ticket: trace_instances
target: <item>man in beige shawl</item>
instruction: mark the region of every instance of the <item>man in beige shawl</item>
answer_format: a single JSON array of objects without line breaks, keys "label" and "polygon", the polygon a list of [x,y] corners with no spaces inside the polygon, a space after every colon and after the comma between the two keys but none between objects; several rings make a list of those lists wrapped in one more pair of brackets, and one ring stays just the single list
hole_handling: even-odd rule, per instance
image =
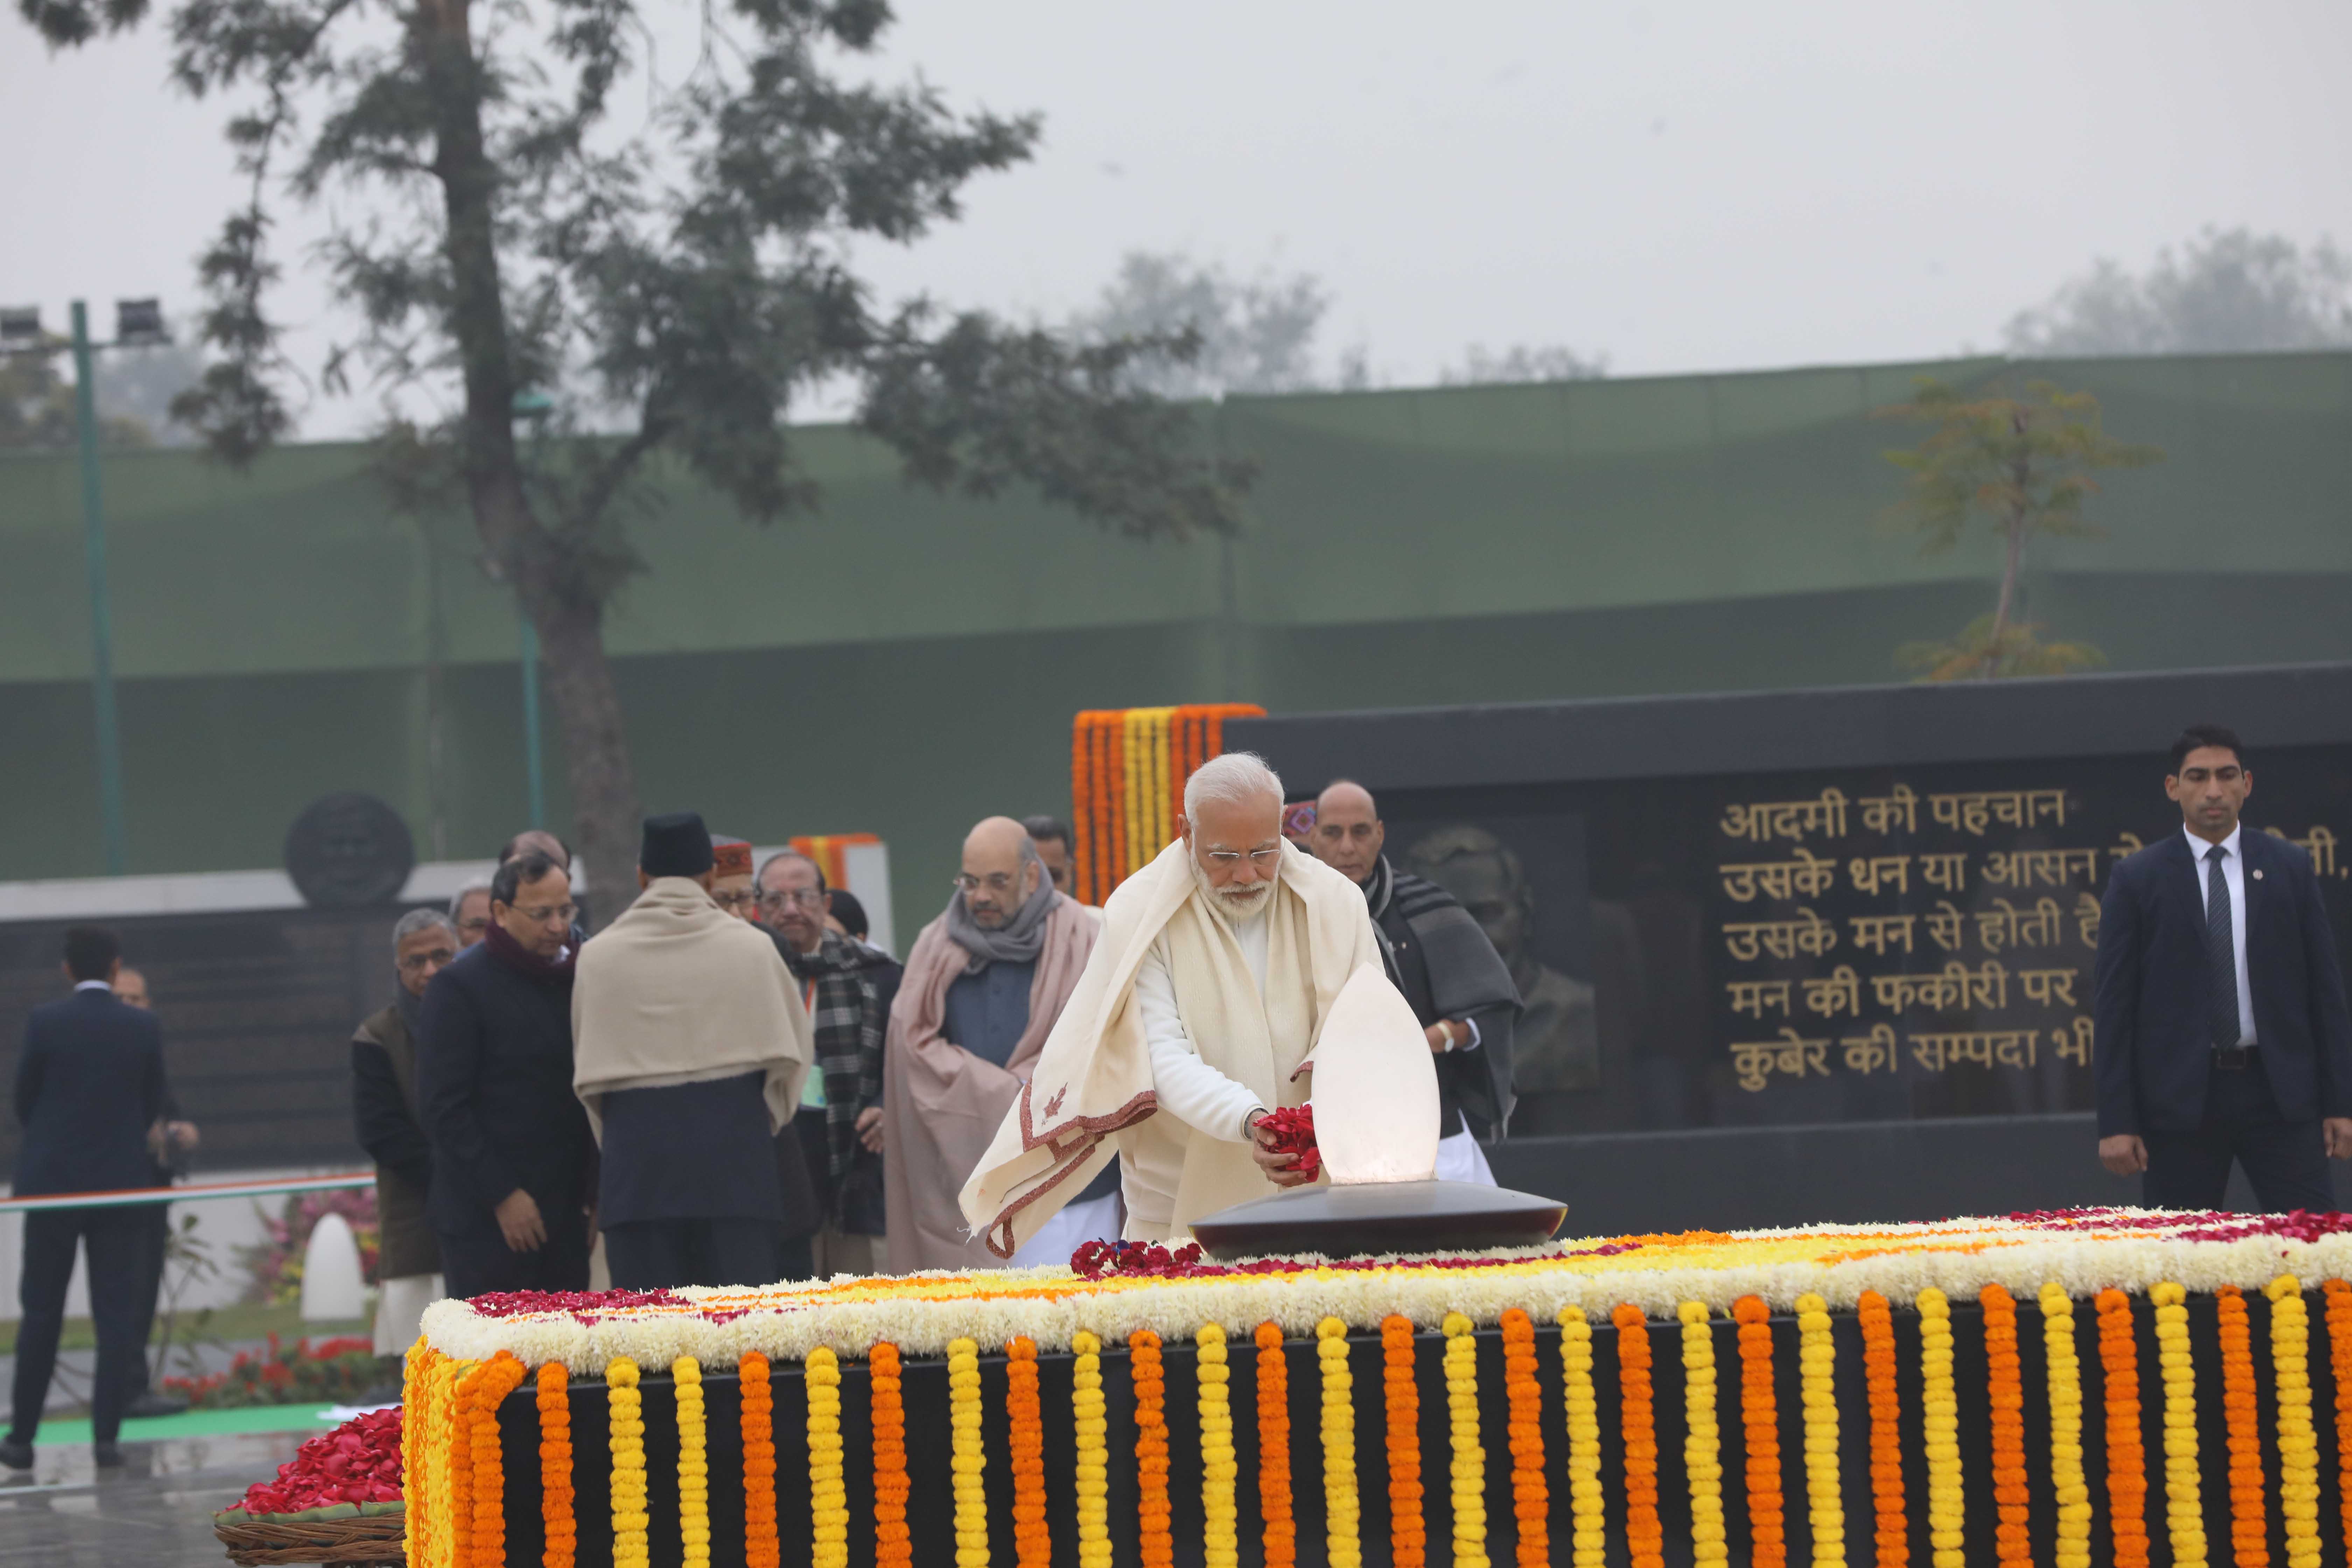
[{"label": "man in beige shawl", "polygon": [[772,1139],[791,1117],[814,1053],[809,1021],[784,963],[765,932],[722,911],[711,897],[715,857],[711,838],[698,813],[646,818],[640,857],[638,900],[581,950],[572,997],[575,1089],[603,1149],[597,1209],[614,1286],[624,1289],[762,1285],[778,1279],[777,1236],[782,1215]]},{"label": "man in beige shawl", "polygon": [[[957,887],[942,914],[923,929],[909,952],[885,1045],[885,1186],[889,1265],[894,1272],[1002,1266],[969,1231],[956,1197],[1030,1073],[1095,947],[1095,915],[1056,889],[1022,823],[994,816],[977,825],[966,839]],[[1118,1234],[1116,1176],[1095,1190],[1077,1189],[1051,1233],[1034,1238],[1035,1257],[1015,1260],[1063,1263],[1080,1242]]]},{"label": "man in beige shawl", "polygon": [[1351,881],[1283,840],[1281,781],[1259,757],[1234,752],[1204,763],[1186,783],[1180,838],[1119,887],[1103,909],[1103,930],[1088,965],[1035,1068],[961,1194],[961,1211],[997,1257],[1013,1257],[1117,1150],[1122,1167],[1128,1239],[1182,1240],[1196,1219],[1301,1181],[1256,1130],[1268,1109],[1303,1104],[1308,1085],[1299,1078],[1334,1000],[1360,967],[1382,962],[1363,895]]}]

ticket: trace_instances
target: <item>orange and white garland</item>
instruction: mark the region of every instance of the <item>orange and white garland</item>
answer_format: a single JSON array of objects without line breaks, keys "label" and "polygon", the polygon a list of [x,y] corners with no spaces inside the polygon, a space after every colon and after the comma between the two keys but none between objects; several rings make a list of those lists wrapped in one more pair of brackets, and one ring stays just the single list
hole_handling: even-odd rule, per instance
[{"label": "orange and white garland", "polygon": [[1264,715],[1265,709],[1250,704],[1232,703],[1081,711],[1074,721],[1071,773],[1074,826],[1074,894],[1081,902],[1099,906],[1126,877],[1141,868],[1174,837],[1183,782],[1202,763],[1223,752],[1223,724],[1230,718]]}]

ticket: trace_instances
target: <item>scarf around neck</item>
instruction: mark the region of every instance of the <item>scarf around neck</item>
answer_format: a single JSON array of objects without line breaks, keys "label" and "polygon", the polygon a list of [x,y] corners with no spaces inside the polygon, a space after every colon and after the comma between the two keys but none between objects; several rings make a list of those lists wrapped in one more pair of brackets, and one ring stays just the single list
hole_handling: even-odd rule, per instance
[{"label": "scarf around neck", "polygon": [[577,949],[567,943],[554,959],[544,958],[524,947],[494,920],[485,931],[484,943],[492,955],[509,967],[535,980],[569,982],[573,976]]},{"label": "scarf around neck", "polygon": [[992,931],[981,928],[969,913],[961,892],[952,892],[944,917],[948,937],[970,955],[966,973],[980,973],[992,963],[1034,963],[1044,946],[1046,921],[1055,906],[1056,891],[1042,865],[1024,843],[1024,866],[1036,863],[1040,876],[1037,889],[1005,926]]}]

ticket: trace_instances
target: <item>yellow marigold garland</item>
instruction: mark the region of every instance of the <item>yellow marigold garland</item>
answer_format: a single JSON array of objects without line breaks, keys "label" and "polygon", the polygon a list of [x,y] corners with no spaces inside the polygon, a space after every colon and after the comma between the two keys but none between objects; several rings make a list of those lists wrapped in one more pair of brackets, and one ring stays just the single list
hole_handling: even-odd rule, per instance
[{"label": "yellow marigold garland", "polygon": [[1953,1367],[1953,1343],[1948,1299],[1942,1291],[1930,1287],[1918,1294],[1916,1305],[1920,1315],[1923,1425],[1928,1482],[1928,1521],[1934,1568],[1968,1568],[1964,1543],[1964,1490],[1958,1439],[1958,1405]]},{"label": "yellow marigold garland", "polygon": [[985,1457],[982,1436],[981,1385],[975,1341],[959,1337],[948,1345],[953,1488],[953,1515],[959,1568],[987,1568],[990,1553],[983,1478]]},{"label": "yellow marigold garland", "polygon": [[1208,1322],[1196,1331],[1196,1391],[1202,1471],[1203,1551],[1206,1568],[1234,1568],[1238,1561],[1236,1485],[1238,1468],[1233,1436],[1225,1333],[1220,1325]]},{"label": "yellow marigold garland", "polygon": [[429,1474],[425,1459],[426,1434],[434,1420],[430,1395],[439,1358],[421,1334],[406,1352],[403,1387],[402,1470],[407,1497],[418,1500],[405,1510],[404,1531],[408,1547],[408,1563],[415,1566],[434,1563],[433,1542],[434,1511],[430,1505]]},{"label": "yellow marigold garland", "polygon": [[2222,1395],[2233,1558],[2237,1568],[2268,1568],[2267,1499],[2263,1469],[2260,1427],[2249,1316],[2242,1289],[2229,1284],[2216,1292],[2218,1331],[2223,1377]]},{"label": "yellow marigold garland", "polygon": [[811,1504],[813,1568],[846,1568],[848,1516],[845,1481],[845,1458],[840,1423],[841,1405],[837,1359],[830,1349],[819,1347],[812,1351],[804,1361],[804,1382],[807,1393],[806,1435]]},{"label": "yellow marigold garland", "polygon": [[1448,1313],[1442,1325],[1446,1339],[1444,1365],[1447,1385],[1453,1456],[1450,1469],[1452,1482],[1454,1563],[1465,1568],[1486,1568],[1484,1451],[1479,1433],[1474,1323],[1465,1314]]},{"label": "yellow marigold garland", "polygon": [[1322,1388],[1321,1435],[1327,1512],[1327,1563],[1330,1568],[1360,1568],[1360,1503],[1355,1468],[1354,1422],[1345,1323],[1337,1317],[1325,1317],[1316,1327]]},{"label": "yellow marigold garland", "polygon": [[1504,1347],[1508,1442],[1512,1457],[1514,1511],[1517,1525],[1516,1557],[1517,1568],[1549,1568],[1549,1498],[1533,1323],[1527,1310],[1511,1307],[1501,1315],[1500,1325]]},{"label": "yellow marigold garland", "polygon": [[777,1460],[773,1438],[772,1392],[770,1363],[761,1352],[747,1352],[739,1361],[739,1420],[743,1451],[746,1568],[780,1568],[781,1555],[776,1489]]},{"label": "yellow marigold garland", "polygon": [[1597,1399],[1592,1376],[1591,1327],[1581,1307],[1563,1306],[1556,1316],[1560,1328],[1563,1408],[1569,1447],[1567,1471],[1570,1479],[1572,1568],[1603,1568],[1605,1558],[1604,1497],[1600,1479],[1601,1449]]},{"label": "yellow marigold garland", "polygon": [[1045,1568],[1050,1560],[1050,1538],[1047,1533],[1042,1401],[1039,1391],[1036,1345],[1026,1336],[1017,1336],[1006,1344],[1007,1394],[1006,1402],[1009,1433],[1009,1466],[1013,1484],[1013,1523],[1017,1568]]},{"label": "yellow marigold garland", "polygon": [[542,1568],[572,1568],[576,1553],[577,1527],[572,1476],[572,1455],[568,1394],[568,1371],[562,1363],[551,1362],[542,1365],[536,1375],[537,1406],[540,1415],[542,1535]]},{"label": "yellow marigold garland", "polygon": [[1839,1422],[1834,1392],[1834,1348],[1827,1303],[1819,1294],[1806,1293],[1796,1301],[1800,1333],[1801,1394],[1805,1431],[1805,1461],[1813,1562],[1817,1568],[1843,1568],[1845,1562],[1843,1501],[1838,1461]]},{"label": "yellow marigold garland", "polygon": [[2043,1317],[2047,1397],[2050,1419],[2050,1468],[2056,1511],[2054,1568],[2091,1568],[2089,1546],[2092,1508],[2082,1445],[2084,1400],[2072,1300],[2062,1286],[2052,1280],[2043,1286],[2037,1299]]},{"label": "yellow marigold garland", "polygon": [[1866,1393],[1871,1419],[1870,1451],[1876,1568],[1906,1568],[1909,1561],[1908,1525],[1901,1453],[1900,1408],[1896,1380],[1896,1352],[1889,1303],[1878,1291],[1864,1291],[1857,1300],[1857,1320],[1863,1339]]},{"label": "yellow marigold garland", "polygon": [[1700,1564],[1724,1562],[1728,1554],[1721,1492],[1720,1433],[1717,1412],[1717,1366],[1708,1310],[1702,1302],[1686,1300],[1676,1309],[1682,1330],[1685,1416],[1685,1465],[1691,1503],[1693,1559]]},{"label": "yellow marigold garland", "polygon": [[1100,1341],[1097,1335],[1082,1330],[1073,1337],[1074,1356],[1072,1405],[1076,1458],[1074,1491],[1078,1531],[1078,1568],[1110,1568],[1112,1556],[1108,1527],[1108,1486],[1107,1403],[1100,1372]]},{"label": "yellow marigold garland", "polygon": [[607,1365],[609,1447],[612,1458],[610,1493],[614,1568],[646,1568],[648,1559],[647,1480],[645,1467],[639,1370],[632,1359],[618,1356]]},{"label": "yellow marigold garland", "polygon": [[2316,1439],[2312,1415],[2312,1393],[2308,1374],[2309,1318],[2299,1280],[2290,1274],[2275,1278],[2263,1291],[2272,1303],[2271,1328],[2278,1439],[2281,1455],[2281,1494],[2288,1568],[2318,1568],[2321,1560],[2318,1524],[2319,1490]]},{"label": "yellow marigold garland", "polygon": [[707,1413],[698,1360],[690,1356],[676,1357],[671,1367],[679,1446],[677,1464],[679,1523],[683,1563],[686,1568],[708,1568],[710,1558]]},{"label": "yellow marigold garland", "polygon": [[[1296,1529],[1289,1455],[1290,1426],[1286,1352],[1283,1330],[1272,1321],[1259,1324],[1253,1337],[1258,1351],[1256,1414],[1260,1466],[1258,1486],[1265,1568],[1294,1568],[1296,1562]],[[1100,1564],[1082,1563],[1082,1568],[1108,1568],[1108,1549]]]},{"label": "yellow marigold garland", "polygon": [[1160,1336],[1149,1330],[1138,1330],[1129,1336],[1129,1372],[1134,1393],[1137,1434],[1135,1448],[1138,1472],[1139,1556],[1145,1568],[1170,1568],[1173,1561],[1170,1489],[1169,1430],[1164,1413],[1164,1380]]},{"label": "yellow marigold garland", "polygon": [[2178,1283],[2164,1281],[2147,1292],[2155,1306],[2159,1369],[2165,1390],[2164,1414],[2168,1521],[2175,1568],[2205,1568],[2208,1546],[2203,1528],[2198,1456],[2194,1375],[2189,1349],[2184,1289]]}]

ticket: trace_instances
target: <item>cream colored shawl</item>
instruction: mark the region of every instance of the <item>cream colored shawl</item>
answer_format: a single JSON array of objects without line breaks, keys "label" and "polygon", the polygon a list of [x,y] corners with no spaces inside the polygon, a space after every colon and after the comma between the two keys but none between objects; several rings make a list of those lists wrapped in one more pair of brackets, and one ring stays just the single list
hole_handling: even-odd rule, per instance
[{"label": "cream colored shawl", "polygon": [[[1192,1220],[1276,1189],[1259,1173],[1246,1146],[1198,1135],[1171,1118],[1157,1117],[1148,1046],[1132,982],[1146,953],[1165,931],[1181,1016],[1202,1059],[1251,1089],[1267,1107],[1299,1104],[1306,1093],[1292,1077],[1310,1053],[1330,1005],[1359,966],[1381,961],[1362,893],[1350,880],[1287,845],[1271,908],[1266,994],[1262,1001],[1236,940],[1198,894],[1187,847],[1180,838],[1118,889],[1105,906],[1103,932],[1035,1067],[960,1196],[962,1213],[997,1257],[1010,1258],[1112,1156],[1114,1134],[1125,1163],[1132,1236],[1158,1239],[1185,1236]],[[1150,1173],[1175,1173],[1173,1191],[1155,1191]]]},{"label": "cream colored shawl", "polygon": [[722,912],[696,881],[680,877],[654,879],[625,911],[581,948],[572,998],[575,1089],[601,1142],[601,1103],[604,1094],[619,1089],[668,1087],[763,1071],[772,1131],[791,1120],[814,1054],[812,1027],[795,985],[773,941],[764,931]]}]

